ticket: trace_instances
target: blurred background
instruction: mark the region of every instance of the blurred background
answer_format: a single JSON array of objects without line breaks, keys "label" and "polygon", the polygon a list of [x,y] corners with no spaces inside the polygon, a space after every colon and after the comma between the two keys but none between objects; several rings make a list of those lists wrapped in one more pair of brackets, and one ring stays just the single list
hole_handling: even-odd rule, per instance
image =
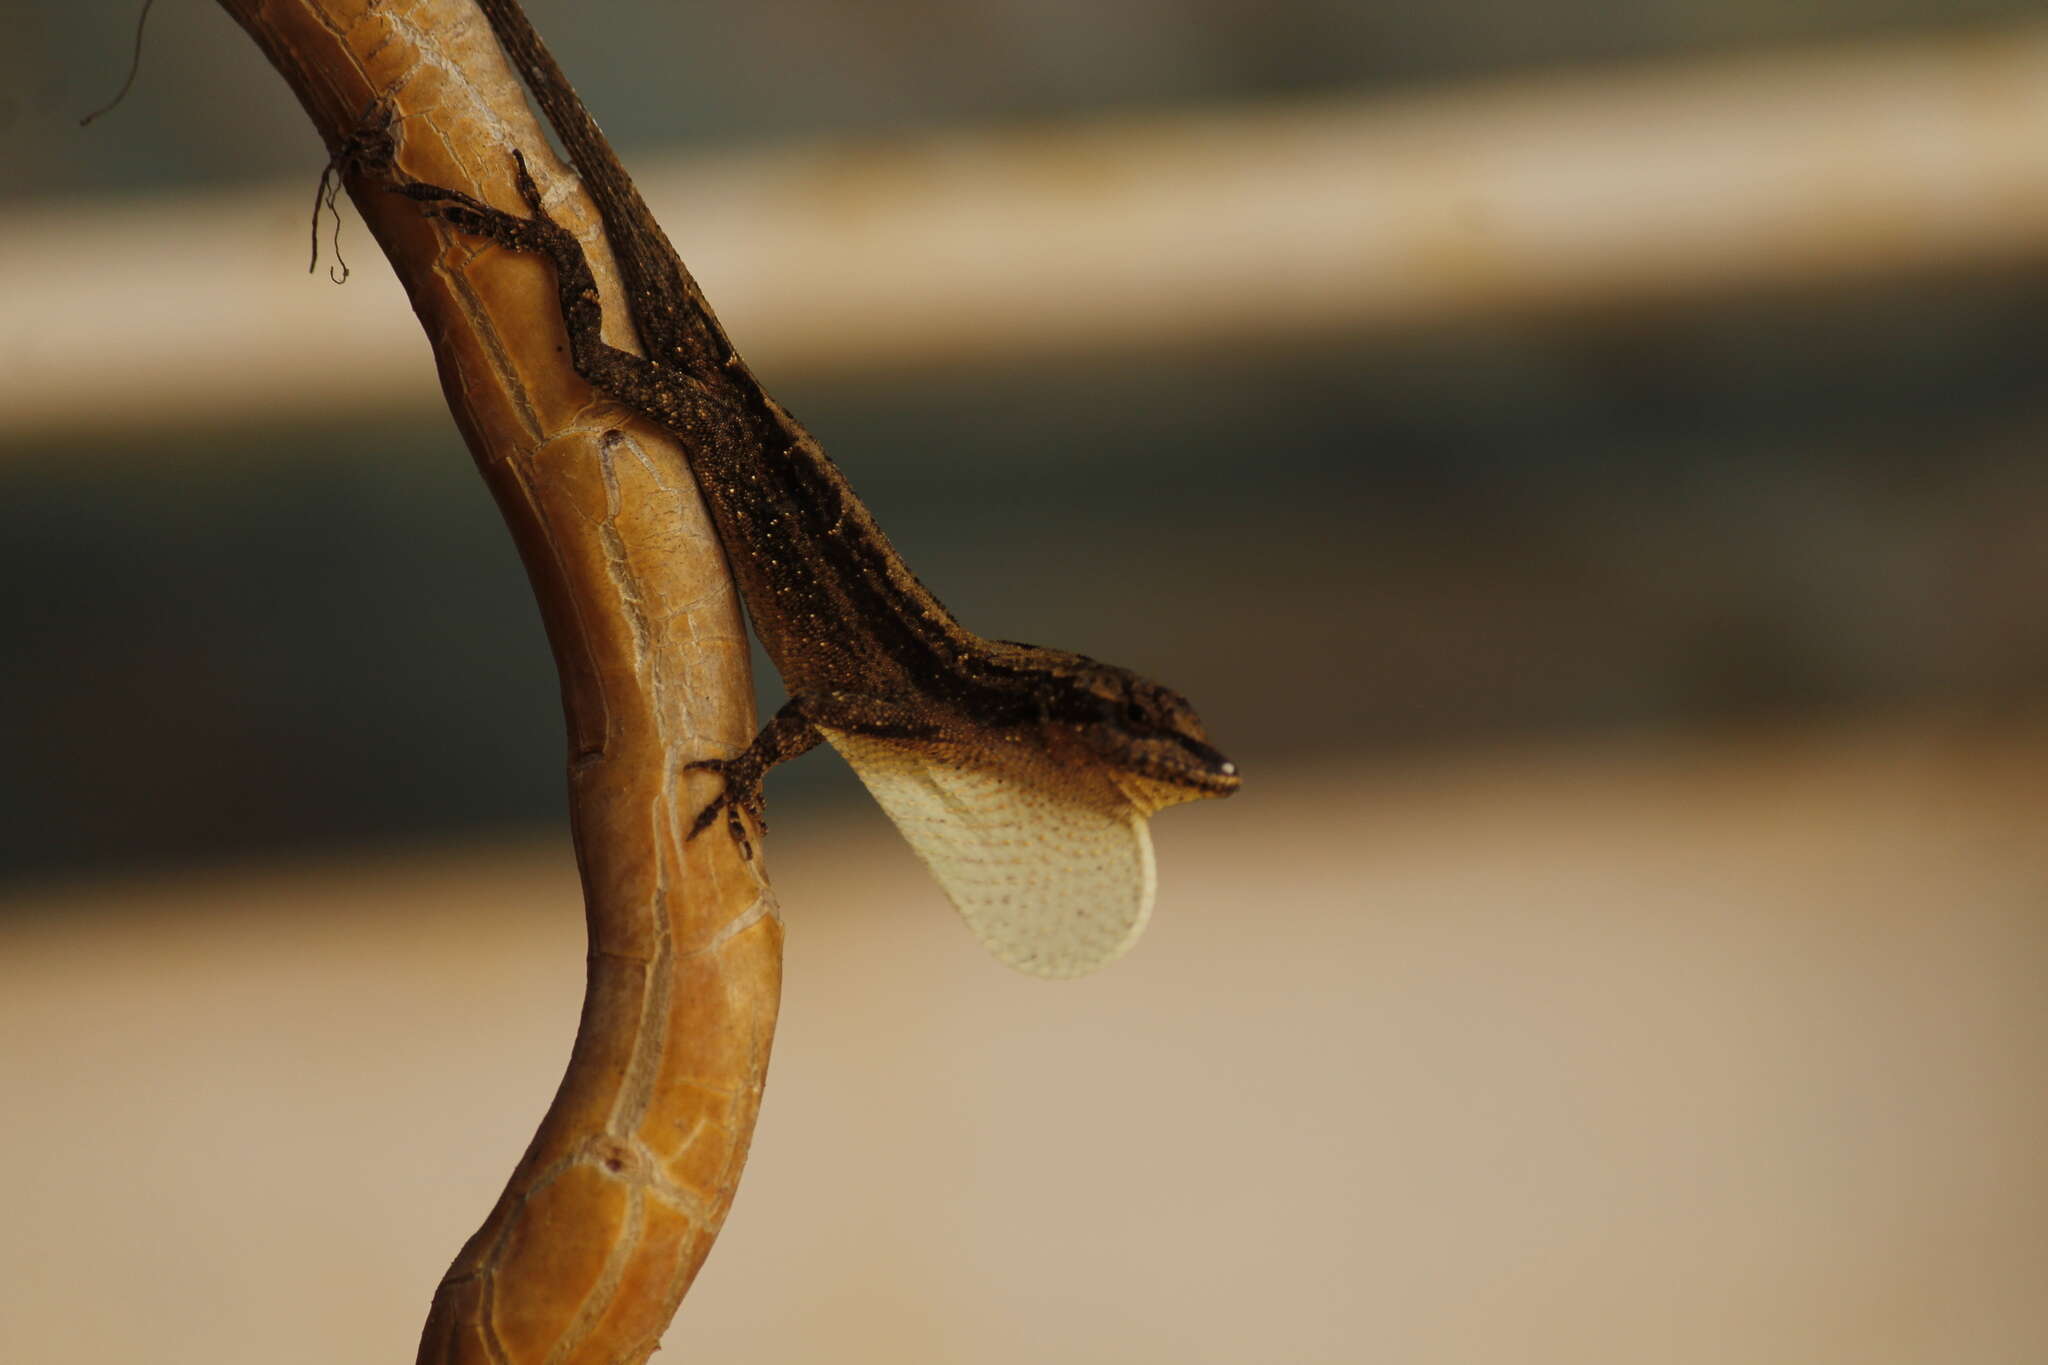
[{"label": "blurred background", "polygon": [[[1240,797],[1163,816],[1159,919],[1126,963],[1070,986],[1013,979],[979,953],[841,765],[822,754],[777,773],[772,861],[791,932],[786,1015],[747,1184],[668,1347],[731,1361],[2036,1361],[2048,1357],[2047,994],[2048,522],[2048,29],[2018,0],[1442,6],[1399,0],[1081,0],[650,5],[531,2],[528,10],[617,142],[757,372],[825,441],[921,576],[976,630],[1111,657],[1187,691],[1248,779]],[[135,7],[14,0],[0,61],[0,946],[0,1360],[402,1360],[439,1274],[500,1188],[567,1059],[582,971],[553,670],[518,563],[434,389],[426,345],[346,205],[308,275],[308,219],[324,153],[281,83],[214,6],[161,6],[128,102],[85,131],[128,60]]]}]

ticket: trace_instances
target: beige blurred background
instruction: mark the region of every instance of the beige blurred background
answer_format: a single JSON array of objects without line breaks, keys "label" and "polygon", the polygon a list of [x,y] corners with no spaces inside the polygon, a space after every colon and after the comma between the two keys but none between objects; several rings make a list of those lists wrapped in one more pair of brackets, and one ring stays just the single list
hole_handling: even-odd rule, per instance
[{"label": "beige blurred background", "polygon": [[[1375,776],[1305,768],[1159,824],[1164,886],[1159,920],[1129,960],[1088,981],[1055,985],[1013,977],[973,945],[876,816],[793,818],[778,830],[773,866],[791,930],[786,1008],[753,1160],[725,1234],[666,1343],[676,1359],[904,1361],[2034,1361],[2047,1343],[2041,1061],[2046,728],[2015,737],[1904,726],[1775,742],[1545,752]],[[8,1228],[0,1243],[0,1313],[9,1360],[346,1362],[408,1358],[429,1286],[500,1187],[565,1061],[581,980],[568,851],[542,838],[438,853],[177,877],[29,897],[0,931]]]},{"label": "beige blurred background", "polygon": [[[2048,34],[2021,3],[1361,6],[1346,0],[565,6],[529,6],[622,147],[754,364],[824,438],[922,576],[976,628],[1111,656],[1184,688],[1248,776],[1241,796],[1162,815],[1160,913],[1131,958],[1079,984],[1026,981],[988,961],[829,755],[777,774],[771,862],[790,931],[786,1011],[746,1184],[662,1357],[769,1362],[2032,1362],[2048,1358],[2048,842],[2048,385]],[[11,19],[0,84],[0,1001],[0,1362],[405,1360],[436,1277],[493,1199],[558,1079],[574,1027],[582,954],[551,671],[516,562],[432,392],[424,349],[359,225],[340,227],[349,284],[303,273],[318,148],[277,81],[211,6],[165,7],[129,105],[89,131],[70,124],[117,80],[130,15],[47,2]]]}]

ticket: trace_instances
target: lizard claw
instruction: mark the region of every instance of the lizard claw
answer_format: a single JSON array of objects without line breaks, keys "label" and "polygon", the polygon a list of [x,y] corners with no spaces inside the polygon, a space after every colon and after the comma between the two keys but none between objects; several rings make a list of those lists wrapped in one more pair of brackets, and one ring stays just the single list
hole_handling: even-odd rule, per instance
[{"label": "lizard claw", "polygon": [[765,834],[767,827],[762,786],[766,773],[777,764],[804,753],[821,741],[822,735],[805,717],[802,700],[791,698],[745,749],[730,758],[697,760],[684,765],[686,769],[713,772],[724,778],[722,793],[698,813],[688,837],[694,838],[711,824],[723,811],[731,834],[749,859],[753,856],[741,814],[751,815],[756,829]]},{"label": "lizard claw", "polygon": [[536,218],[553,226],[552,220],[543,205],[539,189],[530,174],[523,152],[515,147],[513,151],[515,182],[522,198]]},{"label": "lizard claw", "polygon": [[729,831],[747,859],[752,859],[752,847],[742,817],[742,812],[752,816],[758,830],[765,834],[767,830],[761,772],[744,753],[732,759],[707,759],[685,763],[685,769],[715,772],[724,779],[724,790],[699,811],[685,840],[694,839],[712,824],[720,813],[724,813]]},{"label": "lizard claw", "polygon": [[497,211],[465,192],[420,181],[406,180],[390,186],[391,192],[422,202],[428,215],[437,216],[454,208],[465,209],[480,215],[495,215]]}]

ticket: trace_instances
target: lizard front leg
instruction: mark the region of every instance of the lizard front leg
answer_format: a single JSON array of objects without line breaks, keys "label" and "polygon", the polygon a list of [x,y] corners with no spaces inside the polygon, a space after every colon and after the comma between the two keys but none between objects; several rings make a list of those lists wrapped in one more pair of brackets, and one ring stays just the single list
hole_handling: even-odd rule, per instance
[{"label": "lizard front leg", "polygon": [[807,752],[824,739],[805,713],[801,698],[790,698],[744,750],[730,759],[696,760],[685,765],[687,769],[715,772],[724,778],[724,790],[698,813],[687,838],[694,838],[708,827],[722,810],[726,815],[729,831],[742,848],[750,853],[750,845],[740,817],[742,810],[754,816],[757,827],[765,833],[766,827],[762,782],[769,768]]},{"label": "lizard front leg", "polygon": [[729,830],[744,850],[750,848],[740,816],[743,811],[752,815],[759,830],[766,831],[762,783],[769,769],[809,751],[825,739],[819,725],[875,739],[910,742],[934,740],[940,732],[936,726],[882,700],[837,691],[790,697],[744,751],[731,758],[692,761],[685,768],[719,773],[726,781],[723,792],[699,812],[687,837],[693,838],[711,825],[721,811],[725,813]]}]

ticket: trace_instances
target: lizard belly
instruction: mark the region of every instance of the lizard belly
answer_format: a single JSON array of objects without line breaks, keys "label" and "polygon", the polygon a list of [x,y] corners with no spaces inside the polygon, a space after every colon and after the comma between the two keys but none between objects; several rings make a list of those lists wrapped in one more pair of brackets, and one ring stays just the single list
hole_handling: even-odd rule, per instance
[{"label": "lizard belly", "polygon": [[1002,961],[1022,971],[1046,977],[1076,977],[1105,965],[1127,950],[1143,930],[1154,899],[1156,876],[1146,812],[1105,777],[1062,766],[1029,749],[987,751],[871,738],[820,726],[822,735],[847,761],[947,894],[978,938]]}]

